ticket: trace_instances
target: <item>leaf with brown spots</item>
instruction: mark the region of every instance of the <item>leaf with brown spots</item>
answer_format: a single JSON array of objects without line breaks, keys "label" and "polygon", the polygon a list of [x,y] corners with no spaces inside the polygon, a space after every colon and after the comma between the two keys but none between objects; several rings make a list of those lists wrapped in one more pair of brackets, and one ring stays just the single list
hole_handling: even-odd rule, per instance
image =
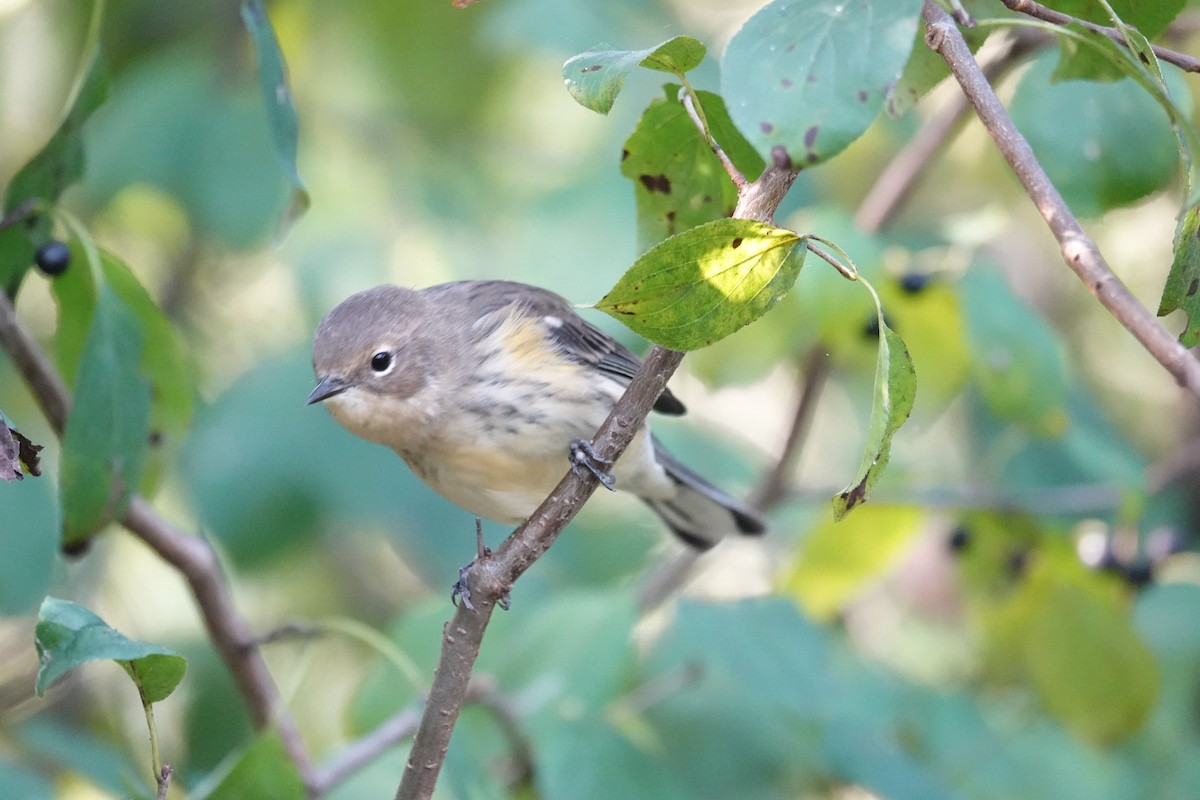
[{"label": "leaf with brown spots", "polygon": [[1180,336],[1180,342],[1186,347],[1193,347],[1200,343],[1200,206],[1191,206],[1184,215],[1175,238],[1173,263],[1165,285],[1158,313],[1161,316],[1178,309],[1183,309],[1187,316],[1186,326]]},{"label": "leaf with brown spots", "polygon": [[39,452],[43,449],[41,445],[36,445],[14,428],[9,427],[4,417],[0,414],[0,479],[9,482],[23,479],[25,470],[35,477],[41,475]]},{"label": "leaf with brown spots", "polygon": [[878,115],[888,91],[899,78],[917,37],[922,0],[773,0],[758,11],[729,42],[722,62],[721,88],[734,121],[764,157],[781,147],[795,164],[817,164],[834,156],[865,132]]},{"label": "leaf with brown spots", "polygon": [[[636,128],[625,143],[621,172],[632,181],[637,205],[639,251],[643,252],[672,235],[713,220],[728,216],[737,203],[737,194],[727,174],[678,99],[680,86],[667,83],[664,97],[655,100],[648,106]],[[760,174],[764,165],[757,153],[733,125],[720,97],[700,90],[697,95],[712,133],[739,169],[752,181]]]},{"label": "leaf with brown spots", "polygon": [[873,287],[860,276],[858,280],[874,296],[879,326],[879,344],[876,367],[874,395],[866,442],[858,473],[850,485],[833,498],[834,518],[840,520],[864,501],[889,462],[891,439],[911,413],[916,397],[916,380],[915,369],[907,348],[898,335],[886,325],[879,298]]},{"label": "leaf with brown spots", "polygon": [[797,233],[748,219],[721,219],[690,229],[661,243],[642,256],[595,307],[613,316],[636,332],[657,343],[678,350],[697,350],[729,335],[762,316],[790,289],[800,270],[806,250],[795,246],[803,240]]},{"label": "leaf with brown spots", "polygon": [[681,76],[700,64],[706,53],[706,47],[696,39],[685,36],[678,36],[644,50],[614,50],[605,44],[600,44],[570,59],[564,64],[562,73],[568,91],[575,100],[588,109],[604,114],[609,112],[627,77],[637,66]]}]

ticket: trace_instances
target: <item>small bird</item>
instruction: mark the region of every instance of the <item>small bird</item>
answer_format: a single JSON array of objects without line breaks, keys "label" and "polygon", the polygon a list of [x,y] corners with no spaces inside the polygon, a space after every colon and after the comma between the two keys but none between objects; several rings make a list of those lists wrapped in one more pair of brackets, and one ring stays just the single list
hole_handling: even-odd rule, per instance
[{"label": "small bird", "polygon": [[[475,515],[510,525],[525,521],[561,480],[571,455],[596,432],[641,365],[634,353],[578,316],[564,297],[533,286],[509,281],[459,281],[416,290],[385,284],[353,295],[334,308],[316,328],[312,359],[318,383],[306,403],[323,402],[334,418],[355,435],[391,448],[436,492]],[[755,511],[719,490],[672,457],[646,427],[642,428],[605,478],[642,499],[683,542],[705,550],[730,533],[760,534],[766,527]],[[668,415],[684,414],[684,406],[666,389],[653,408]]]}]

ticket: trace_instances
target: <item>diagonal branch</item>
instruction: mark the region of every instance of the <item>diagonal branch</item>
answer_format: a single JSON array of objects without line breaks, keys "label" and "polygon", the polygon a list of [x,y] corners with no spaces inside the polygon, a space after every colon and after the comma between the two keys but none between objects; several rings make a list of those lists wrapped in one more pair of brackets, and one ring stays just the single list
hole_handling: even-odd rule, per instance
[{"label": "diagonal branch", "polygon": [[1039,163],[1028,143],[1017,129],[975,60],[960,32],[946,12],[933,0],[925,0],[923,15],[927,27],[926,40],[928,46],[944,58],[999,150],[1033,201],[1060,245],[1064,260],[1097,299],[1185,389],[1200,398],[1200,361],[1177,341],[1133,295],[1113,272],[1093,241],[1088,237]]},{"label": "diagonal branch", "polygon": [[[466,572],[465,581],[474,610],[462,603],[444,630],[440,657],[423,715],[397,795],[397,800],[426,800],[432,796],[459,712],[466,699],[472,670],[488,623],[497,602],[507,595],[513,584],[549,547],[598,486],[598,478],[586,470],[570,471],[526,523],[519,527],[494,553],[476,560]],[[657,345],[651,349],[640,370],[592,440],[593,449],[600,459],[614,462],[634,438],[684,354]]]},{"label": "diagonal branch", "polygon": [[[935,157],[943,152],[945,143],[954,135],[971,108],[965,96],[958,94],[949,99],[936,113],[929,118],[881,171],[857,209],[854,218],[856,226],[864,232],[875,233],[887,226],[912,191]],[[1013,67],[1025,56],[1042,44],[1052,42],[1053,38],[1038,31],[1020,30],[1015,33],[1007,49],[980,67],[991,84]]]},{"label": "diagonal branch", "polygon": [[[135,496],[120,523],[184,576],[192,592],[213,645],[234,679],[256,729],[261,730],[274,726],[306,786],[312,786],[312,764],[295,723],[285,709],[281,696],[254,641],[252,630],[235,606],[213,549],[203,540],[185,533],[163,518],[141,497]],[[8,297],[0,292],[0,348],[7,352],[42,409],[52,429],[61,437],[68,421],[70,398],[64,383],[44,352],[20,322]]]},{"label": "diagonal branch", "polygon": [[[1129,47],[1124,36],[1117,28],[1104,26],[1054,10],[1032,0],[1001,0],[1009,9],[1057,25],[1076,24],[1088,30],[1105,36],[1119,45]],[[1152,44],[1152,49],[1158,59],[1168,62],[1188,72],[1200,73],[1200,60],[1185,54]]]}]

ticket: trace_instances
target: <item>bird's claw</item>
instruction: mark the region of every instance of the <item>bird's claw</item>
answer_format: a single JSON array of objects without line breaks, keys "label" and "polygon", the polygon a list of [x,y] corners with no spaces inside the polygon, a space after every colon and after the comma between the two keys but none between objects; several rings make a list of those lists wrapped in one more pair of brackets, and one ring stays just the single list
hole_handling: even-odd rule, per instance
[{"label": "bird's claw", "polygon": [[[468,583],[469,574],[473,566],[493,555],[491,549],[484,544],[481,519],[476,518],[477,550],[476,558],[466,565],[459,569],[458,580],[452,585],[451,598],[452,604],[457,606],[461,599],[462,606],[471,612],[476,609],[471,601],[471,593]],[[506,593],[495,601],[499,607],[507,611],[510,607],[510,595]]]},{"label": "bird's claw", "polygon": [[581,439],[572,442],[569,451],[572,470],[577,474],[582,474],[582,470],[586,470],[596,477],[602,486],[611,491],[616,491],[615,486],[616,481],[615,477],[609,469],[614,462],[602,458],[597,454],[589,441]]}]

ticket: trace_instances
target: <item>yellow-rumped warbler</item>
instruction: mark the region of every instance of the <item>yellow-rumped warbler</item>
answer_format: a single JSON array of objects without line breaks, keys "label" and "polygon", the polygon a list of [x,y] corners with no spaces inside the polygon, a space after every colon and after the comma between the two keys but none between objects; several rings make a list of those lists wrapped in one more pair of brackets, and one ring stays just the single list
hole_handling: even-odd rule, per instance
[{"label": "yellow-rumped warbler", "polygon": [[[526,520],[566,473],[568,450],[593,435],[638,370],[640,360],[625,347],[579,317],[563,297],[536,287],[507,281],[461,281],[415,291],[385,284],[353,295],[334,308],[316,330],[312,362],[319,382],[306,402],[324,402],[334,418],[356,435],[392,448],[434,490],[475,515],[511,525]],[[676,535],[695,548],[709,548],[728,533],[758,534],[765,528],[756,512],[717,489],[673,458],[645,427],[613,466],[617,487],[637,495],[653,509]],[[666,389],[654,409],[678,416],[684,406]]]}]

